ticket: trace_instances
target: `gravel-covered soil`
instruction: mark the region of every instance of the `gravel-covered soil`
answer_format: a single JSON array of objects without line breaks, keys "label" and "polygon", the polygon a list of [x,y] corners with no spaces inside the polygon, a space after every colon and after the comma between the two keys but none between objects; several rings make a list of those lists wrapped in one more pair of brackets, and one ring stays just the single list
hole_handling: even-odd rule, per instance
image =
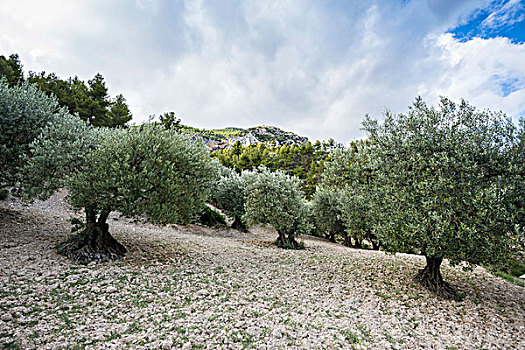
[{"label": "gravel-covered soil", "polygon": [[373,251],[350,249],[313,238],[303,238],[308,249],[301,251],[280,250],[270,243],[277,235],[269,229],[255,227],[246,234],[227,229],[211,229],[193,225],[182,227],[163,227],[136,223],[115,217],[110,219],[110,232],[130,250],[125,258],[115,262],[84,266],[75,264],[55,253],[55,244],[69,234],[68,211],[59,195],[46,202],[38,202],[27,208],[12,200],[0,202],[0,348],[45,349],[241,349],[245,348],[274,349],[525,349],[525,288],[511,284],[478,268],[471,272],[445,265],[443,269],[445,279],[458,286],[465,297],[461,302],[441,300],[423,290],[410,280],[424,263],[422,257],[400,254],[395,256]]}]

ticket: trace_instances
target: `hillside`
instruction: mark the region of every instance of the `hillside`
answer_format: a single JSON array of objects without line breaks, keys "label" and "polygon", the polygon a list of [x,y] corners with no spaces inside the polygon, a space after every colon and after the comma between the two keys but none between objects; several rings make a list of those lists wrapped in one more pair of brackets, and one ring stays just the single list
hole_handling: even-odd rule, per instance
[{"label": "hillside", "polygon": [[276,233],[268,228],[254,227],[247,233],[226,229],[211,229],[194,225],[165,227],[137,223],[111,215],[111,233],[129,249],[125,258],[111,263],[78,265],[55,253],[55,244],[70,233],[69,216],[76,215],[65,207],[63,193],[46,202],[37,201],[28,208],[11,201],[0,202],[0,341],[0,349],[103,349],[198,349],[525,349],[524,288],[509,283],[478,268],[471,272],[445,265],[443,270],[446,279],[458,286],[465,297],[461,302],[439,299],[412,282],[413,274],[425,264],[421,256],[352,249],[310,237],[304,238],[307,249],[302,251],[280,250],[272,244]]},{"label": "hillside", "polygon": [[286,144],[290,145],[294,144],[301,146],[307,142],[308,138],[300,136],[292,132],[285,131],[277,127],[271,126],[257,126],[246,129],[231,127],[220,129],[201,129],[183,125],[181,132],[193,135],[194,139],[202,141],[210,150],[230,149],[237,141],[244,147],[249,145],[261,143],[266,143],[273,146],[281,146]]}]

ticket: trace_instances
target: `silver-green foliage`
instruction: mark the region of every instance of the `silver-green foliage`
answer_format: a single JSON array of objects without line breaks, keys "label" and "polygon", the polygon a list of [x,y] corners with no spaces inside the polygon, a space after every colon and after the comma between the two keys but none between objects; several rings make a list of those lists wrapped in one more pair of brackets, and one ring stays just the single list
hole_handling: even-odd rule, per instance
[{"label": "silver-green foliage", "polygon": [[509,203],[509,184],[515,180],[512,175],[510,161],[514,143],[515,126],[503,114],[477,110],[464,101],[457,105],[444,97],[438,108],[428,107],[419,97],[406,114],[394,115],[387,113],[383,123],[368,118],[363,122],[373,149],[372,163],[377,171],[377,219],[374,225],[374,231],[390,251],[404,251],[417,248],[427,257],[448,258],[453,263],[464,261],[475,264],[494,262],[504,256],[514,244],[516,236],[516,210]]},{"label": "silver-green foliage", "polygon": [[[327,162],[325,171],[322,178],[322,182],[325,187],[337,192],[338,200],[337,215],[332,220],[343,226],[346,233],[345,244],[350,245],[353,238],[356,246],[360,246],[363,239],[368,239],[376,248],[379,243],[373,233],[376,214],[378,210],[375,200],[376,190],[376,183],[375,179],[376,173],[372,159],[371,146],[366,142],[356,142],[353,148],[338,147],[333,150],[330,155],[331,162]],[[321,210],[319,205],[317,211]],[[324,211],[334,210],[333,208]]]},{"label": "silver-green foliage", "polygon": [[353,148],[348,148],[338,144],[329,154],[329,161],[325,163],[325,169],[322,175],[321,182],[326,187],[343,189],[347,185],[354,182],[356,176],[359,176],[359,170],[354,167],[354,164],[356,152]]},{"label": "silver-green foliage", "polygon": [[512,171],[516,175],[513,179],[509,193],[511,197],[511,200],[518,211],[517,222],[520,225],[519,230],[522,232],[521,241],[522,246],[525,246],[525,235],[522,234],[525,230],[525,118],[521,118],[519,122],[519,128],[515,148],[513,152]]},{"label": "silver-green foliage", "polygon": [[68,115],[64,108],[60,108],[55,98],[47,96],[34,85],[26,83],[16,86],[10,88],[5,80],[0,79],[0,186],[9,185],[13,185],[15,180],[15,176],[19,168],[23,163],[23,157],[29,150],[29,145],[40,133],[42,129],[56,116]]},{"label": "silver-green foliage", "polygon": [[43,128],[42,132],[29,146],[29,151],[25,158],[24,166],[19,177],[22,193],[27,198],[35,198],[46,199],[57,190],[67,186],[70,176],[86,168],[88,164],[88,155],[98,147],[101,139],[116,131],[108,129],[96,128],[89,126],[77,117],[69,115],[59,115],[52,118],[51,122]]},{"label": "silver-green foliage", "polygon": [[35,197],[46,198],[59,188],[64,187],[68,189],[70,203],[77,209],[85,209],[88,216],[99,215],[107,216],[110,212],[116,210],[127,216],[135,216],[146,214],[150,220],[160,223],[189,223],[202,208],[209,194],[210,185],[217,175],[217,165],[211,161],[207,152],[203,147],[194,145],[184,136],[155,125],[147,125],[126,129],[105,129],[88,126],[77,117],[63,116],[44,128],[42,134],[30,145],[31,155],[23,172],[22,191],[28,198]]},{"label": "silver-green foliage", "polygon": [[250,172],[244,172],[242,176],[246,182],[246,200],[245,207],[246,213],[243,217],[249,225],[260,223],[273,226],[279,233],[279,235],[287,235],[293,239],[293,236],[297,234],[305,234],[310,232],[311,226],[307,219],[308,215],[306,203],[301,188],[300,180],[296,177],[290,176],[280,171],[272,172],[265,168]]},{"label": "silver-green foliage", "polygon": [[341,190],[335,188],[317,187],[316,191],[313,196],[311,202],[311,207],[313,219],[317,232],[331,240],[335,241],[336,236],[346,236],[345,231],[345,226],[342,217],[343,202],[344,198]]},{"label": "silver-green foliage", "polygon": [[89,207],[98,212],[104,213],[110,210],[116,210],[127,216],[136,216],[145,214],[149,220],[158,223],[190,223],[202,209],[209,194],[211,183],[216,180],[217,172],[216,164],[212,162],[206,150],[201,146],[193,145],[187,137],[157,125],[144,125],[144,126],[111,132],[102,139],[97,149],[89,154],[84,168],[70,177],[68,185],[71,204],[79,209]]},{"label": "silver-green foliage", "polygon": [[225,173],[224,169],[219,179],[213,184],[213,188],[211,196],[215,205],[233,219],[241,219],[245,212],[245,190],[246,184],[243,178],[233,170],[221,166],[221,168],[229,170]]}]

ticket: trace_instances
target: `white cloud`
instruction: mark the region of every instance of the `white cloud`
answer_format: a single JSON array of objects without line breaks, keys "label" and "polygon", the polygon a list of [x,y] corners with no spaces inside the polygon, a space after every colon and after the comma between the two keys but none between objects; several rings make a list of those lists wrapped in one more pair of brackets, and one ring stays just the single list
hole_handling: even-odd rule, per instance
[{"label": "white cloud", "polygon": [[496,29],[511,26],[516,23],[525,20],[525,6],[522,0],[509,0],[506,2],[502,2],[496,1],[494,4],[494,8],[493,10],[482,23],[482,26],[487,29]]},{"label": "white cloud", "polygon": [[[478,107],[504,111],[509,115],[518,115],[525,110],[525,90],[523,85],[525,81],[525,44],[513,44],[509,39],[500,37],[489,39],[476,38],[466,42],[460,42],[454,39],[451,34],[440,35],[437,41],[437,46],[443,50],[442,62],[444,75],[441,86],[437,85],[429,89],[429,95],[442,94],[456,99],[465,98]],[[521,87],[505,96],[501,92],[502,84],[510,80]]]},{"label": "white cloud", "polygon": [[[481,5],[479,1],[420,1],[328,2],[284,0],[273,2],[232,1],[224,2],[141,0],[132,5],[129,1],[76,1],[72,2],[6,0],[0,10],[0,54],[19,53],[27,69],[54,71],[64,77],[77,74],[83,79],[89,79],[98,71],[105,76],[113,95],[121,92],[126,96],[137,122],[146,119],[149,114],[175,110],[186,124],[203,127],[276,125],[313,138],[334,138],[345,142],[362,135],[359,124],[366,113],[379,118],[386,107],[397,113],[404,111],[418,93],[433,103],[441,93],[455,99],[464,97],[477,105],[505,111],[510,114],[519,113],[525,109],[521,82],[525,74],[522,60],[524,47],[501,38],[485,40],[477,39],[463,43],[444,33],[468,16]],[[516,85],[507,95],[501,93],[501,85],[509,81]]]}]

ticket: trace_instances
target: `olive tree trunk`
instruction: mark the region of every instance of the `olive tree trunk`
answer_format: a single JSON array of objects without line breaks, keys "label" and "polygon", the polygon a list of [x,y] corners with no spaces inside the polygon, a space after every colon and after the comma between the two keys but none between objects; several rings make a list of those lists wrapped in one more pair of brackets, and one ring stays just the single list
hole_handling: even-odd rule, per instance
[{"label": "olive tree trunk", "polygon": [[416,281],[417,281],[433,293],[437,295],[446,299],[459,300],[459,297],[455,288],[451,285],[443,280],[440,270],[443,258],[425,256],[426,260],[426,265],[424,269],[420,270],[416,276]]},{"label": "olive tree trunk", "polygon": [[80,232],[67,240],[59,244],[57,251],[62,254],[70,258],[74,261],[80,263],[88,263],[94,261],[98,262],[115,260],[125,255],[127,251],[123,245],[116,241],[114,237],[109,232],[109,226],[106,222],[111,210],[102,211],[97,220],[96,211],[86,208],[86,223],[84,229]]},{"label": "olive tree trunk", "polygon": [[243,232],[248,232],[246,226],[239,217],[235,217],[235,218],[232,224],[231,223],[231,228]]},{"label": "olive tree trunk", "polygon": [[373,250],[379,250],[380,248],[380,244],[377,240],[373,239],[371,239],[372,247]]},{"label": "olive tree trunk", "polygon": [[344,239],[343,245],[347,247],[353,247],[352,240],[351,241],[351,236],[347,234],[345,234]]},{"label": "olive tree trunk", "polygon": [[332,231],[332,232],[325,233],[325,238],[331,242],[333,243],[337,242],[335,240],[335,236],[336,236],[335,232]]},{"label": "olive tree trunk", "polygon": [[295,235],[292,231],[292,233],[286,233],[281,231],[277,231],[279,235],[275,243],[278,247],[288,249],[302,249],[303,247],[302,245],[295,240]]}]

